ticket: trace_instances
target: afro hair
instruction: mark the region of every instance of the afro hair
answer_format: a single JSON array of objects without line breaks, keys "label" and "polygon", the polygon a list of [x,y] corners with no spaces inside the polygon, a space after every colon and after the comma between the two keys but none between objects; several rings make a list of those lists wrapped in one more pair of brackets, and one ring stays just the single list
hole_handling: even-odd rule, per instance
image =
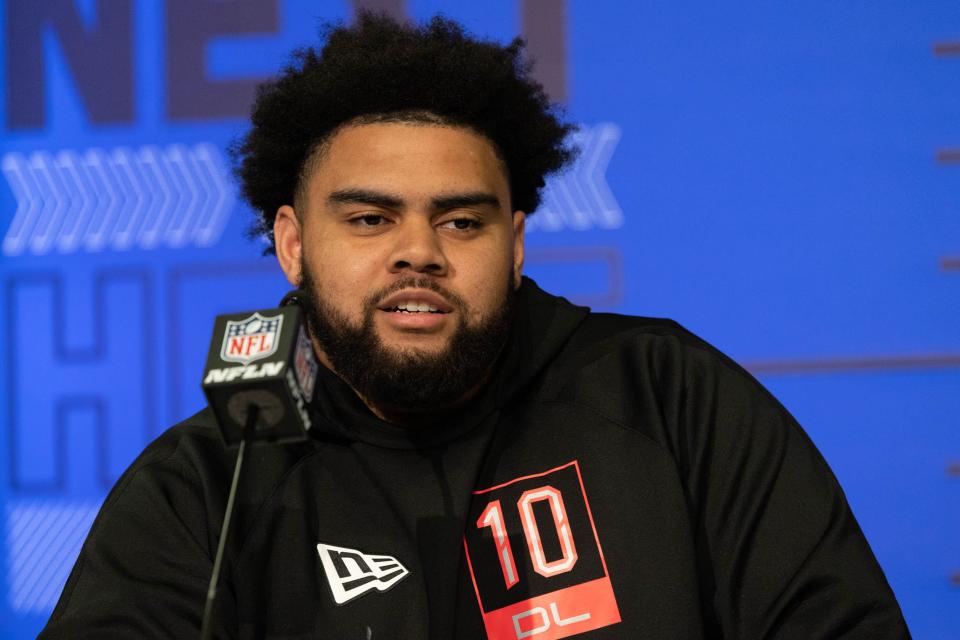
[{"label": "afro hair", "polygon": [[319,52],[313,48],[297,49],[277,80],[260,85],[253,107],[251,130],[231,148],[243,196],[258,215],[250,234],[267,238],[273,252],[273,225],[278,207],[295,203],[311,160],[339,128],[350,123],[389,120],[435,122],[468,128],[488,139],[503,162],[509,182],[513,209],[533,213],[539,205],[545,177],[570,163],[576,153],[565,141],[573,126],[560,120],[541,85],[529,77],[531,65],[525,59],[523,42],[519,37],[506,46],[472,37],[456,22],[437,16],[424,25],[401,24],[384,15],[361,13],[352,27],[325,26],[325,43]]}]

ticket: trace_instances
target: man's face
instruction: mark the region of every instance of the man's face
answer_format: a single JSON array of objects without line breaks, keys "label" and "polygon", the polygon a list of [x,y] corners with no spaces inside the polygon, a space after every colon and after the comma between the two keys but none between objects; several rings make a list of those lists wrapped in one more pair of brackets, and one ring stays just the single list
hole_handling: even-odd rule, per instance
[{"label": "man's face", "polygon": [[[279,260],[291,283],[299,285],[306,274],[319,311],[324,312],[328,332],[344,330],[377,343],[366,355],[380,354],[376,366],[401,370],[408,364],[411,374],[423,366],[450,367],[451,349],[460,349],[479,335],[495,334],[501,345],[503,317],[509,289],[518,285],[523,258],[523,213],[511,211],[507,178],[490,142],[467,129],[430,124],[380,123],[346,127],[334,135],[309,174],[300,211],[281,206],[274,229]],[[355,349],[338,359],[319,334],[319,357],[356,387],[341,365],[358,355]]]}]

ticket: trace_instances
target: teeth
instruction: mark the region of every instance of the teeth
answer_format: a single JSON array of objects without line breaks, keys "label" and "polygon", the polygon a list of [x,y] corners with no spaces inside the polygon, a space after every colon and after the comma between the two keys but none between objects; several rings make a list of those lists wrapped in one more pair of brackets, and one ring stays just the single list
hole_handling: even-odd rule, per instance
[{"label": "teeth", "polygon": [[398,311],[415,312],[438,312],[438,309],[424,302],[407,302],[396,306],[394,309]]}]

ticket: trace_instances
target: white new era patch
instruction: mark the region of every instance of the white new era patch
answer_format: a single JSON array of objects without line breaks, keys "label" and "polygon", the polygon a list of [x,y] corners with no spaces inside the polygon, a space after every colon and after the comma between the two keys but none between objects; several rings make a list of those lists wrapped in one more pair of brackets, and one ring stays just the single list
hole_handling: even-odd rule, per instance
[{"label": "white new era patch", "polygon": [[394,557],[385,555],[368,555],[358,550],[319,543],[317,549],[335,601],[339,606],[371,590],[386,591],[408,575],[409,571]]}]

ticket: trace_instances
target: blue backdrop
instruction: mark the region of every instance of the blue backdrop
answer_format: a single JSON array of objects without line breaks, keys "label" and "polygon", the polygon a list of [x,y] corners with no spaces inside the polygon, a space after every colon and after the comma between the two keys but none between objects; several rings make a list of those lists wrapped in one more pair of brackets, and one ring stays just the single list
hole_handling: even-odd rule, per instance
[{"label": "blue backdrop", "polygon": [[351,19],[356,6],[374,6],[420,19],[442,11],[482,35],[504,40],[523,33],[540,62],[537,74],[581,129],[582,156],[574,169],[550,182],[544,206],[531,221],[528,271],[546,288],[598,309],[675,318],[750,368],[801,421],[836,472],[918,638],[960,638],[960,188],[960,6],[953,2],[809,0],[803,3],[622,2],[545,0],[437,1],[152,0],[6,0],[2,6],[0,237],[2,242],[0,345],[0,628],[6,638],[32,638],[48,616],[107,488],[149,440],[202,406],[199,379],[214,314],[274,305],[286,286],[272,258],[260,258],[261,245],[242,238],[250,214],[237,198],[225,148],[243,129],[254,84],[279,69],[292,47],[314,42],[319,19]]}]

